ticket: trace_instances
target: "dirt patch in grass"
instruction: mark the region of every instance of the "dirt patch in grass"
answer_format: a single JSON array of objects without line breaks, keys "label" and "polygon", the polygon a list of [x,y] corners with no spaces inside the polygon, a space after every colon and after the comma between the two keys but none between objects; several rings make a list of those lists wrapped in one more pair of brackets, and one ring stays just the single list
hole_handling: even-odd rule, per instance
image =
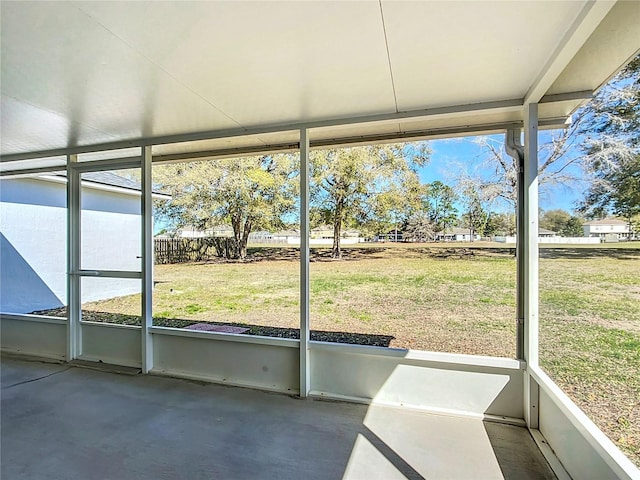
[{"label": "dirt patch in grass", "polygon": [[640,248],[628,248],[621,244],[619,248],[603,247],[599,248],[595,247],[588,248],[572,247],[563,246],[554,248],[544,247],[540,248],[540,258],[551,259],[573,259],[579,261],[592,258],[600,258],[624,260],[640,260]]},{"label": "dirt patch in grass", "polygon": [[[310,262],[328,262],[355,261],[364,259],[385,258],[393,257],[398,258],[422,258],[427,257],[445,259],[456,259],[475,256],[480,257],[510,255],[515,255],[515,247],[481,246],[470,246],[466,247],[452,246],[446,243],[440,244],[406,244],[374,245],[362,247],[349,245],[342,248],[342,256],[339,260],[332,257],[332,249],[325,247],[311,247],[310,252]],[[268,247],[248,247],[247,252],[247,257],[242,260],[213,257],[203,262],[196,262],[200,264],[242,264],[266,261],[299,261],[299,247]]]}]

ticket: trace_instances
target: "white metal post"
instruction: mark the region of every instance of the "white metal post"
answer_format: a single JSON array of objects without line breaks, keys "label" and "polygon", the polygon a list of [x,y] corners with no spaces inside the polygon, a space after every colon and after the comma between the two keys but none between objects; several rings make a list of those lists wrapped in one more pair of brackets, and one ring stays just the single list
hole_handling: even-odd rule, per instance
[{"label": "white metal post", "polygon": [[67,155],[67,162],[67,281],[67,346],[66,361],[75,360],[82,352],[80,320],[81,316],[81,308],[80,277],[78,273],[80,269],[80,247],[81,237],[80,218],[81,200],[80,196],[81,182],[79,171],[73,167],[77,162],[77,155]]},{"label": "white metal post", "polygon": [[300,397],[306,398],[310,390],[310,365],[309,352],[310,330],[309,320],[310,316],[309,301],[309,138],[307,129],[300,129],[300,136],[300,300]]},{"label": "white metal post", "polygon": [[142,341],[142,373],[148,373],[153,367],[153,345],[150,330],[153,320],[152,307],[153,285],[153,265],[154,259],[152,201],[152,146],[142,147],[141,181],[142,179],[141,213],[142,223],[141,227],[142,285],[141,337]]},{"label": "white metal post", "polygon": [[[538,104],[525,104],[524,111],[524,218],[523,224],[524,236],[523,250],[524,262],[523,288],[524,292],[524,358],[527,363],[527,368],[538,365],[538,331],[539,327],[538,310],[538,290],[539,286],[538,277],[539,256],[538,241]],[[526,372],[525,377],[525,390],[524,394],[525,408],[525,420],[529,428],[538,428],[538,389],[534,379]]]}]

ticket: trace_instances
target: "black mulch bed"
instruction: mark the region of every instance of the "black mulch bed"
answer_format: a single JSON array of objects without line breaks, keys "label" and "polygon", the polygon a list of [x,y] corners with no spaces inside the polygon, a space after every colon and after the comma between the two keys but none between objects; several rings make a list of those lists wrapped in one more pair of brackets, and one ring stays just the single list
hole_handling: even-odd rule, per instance
[{"label": "black mulch bed", "polygon": [[[162,327],[185,328],[198,323],[210,323],[214,325],[235,326],[249,329],[241,335],[263,336],[280,338],[299,339],[300,335],[299,329],[263,326],[233,322],[222,323],[218,322],[205,322],[198,320],[159,318],[154,318],[152,325]],[[311,340],[316,341],[351,344],[384,347],[389,347],[390,343],[395,337],[391,336],[343,332],[335,332],[311,330],[310,335]],[[137,326],[141,326],[140,317],[131,315],[83,310],[82,319],[86,321]],[[35,311],[32,314],[67,318],[66,306],[55,309]]]}]

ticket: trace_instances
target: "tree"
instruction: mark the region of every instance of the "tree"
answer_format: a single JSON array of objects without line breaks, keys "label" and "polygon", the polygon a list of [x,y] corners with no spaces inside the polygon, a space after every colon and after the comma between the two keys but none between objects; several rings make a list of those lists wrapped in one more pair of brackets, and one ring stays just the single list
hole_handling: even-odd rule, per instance
[{"label": "tree", "polygon": [[485,234],[485,229],[489,220],[489,214],[484,207],[480,196],[480,192],[474,189],[467,189],[465,192],[465,210],[461,218],[463,227],[470,229],[471,239],[472,242],[475,234],[481,235],[481,236]]},{"label": "tree", "polygon": [[485,230],[485,235],[493,235],[512,236],[516,234],[516,217],[515,213],[491,213]]},{"label": "tree", "polygon": [[562,235],[566,237],[582,237],[584,232],[583,227],[584,220],[577,216],[571,216],[567,223],[565,227],[561,232]]},{"label": "tree", "polygon": [[540,216],[539,221],[540,227],[553,231],[564,237],[582,236],[583,231],[582,226],[582,221],[579,217],[573,216],[567,211],[560,209],[556,209],[543,212]]},{"label": "tree", "polygon": [[339,149],[313,150],[310,155],[311,189],[311,203],[316,212],[320,212],[319,218],[333,225],[333,240],[332,257],[341,258],[340,240],[342,229],[345,224],[366,225],[374,221],[381,224],[397,222],[401,216],[409,210],[412,196],[408,194],[416,184],[417,176],[416,169],[427,162],[429,153],[425,145],[398,144],[394,145],[377,145]]},{"label": "tree", "polygon": [[370,208],[369,213],[358,218],[358,226],[369,234],[385,233],[395,229],[404,228],[407,220],[422,209],[422,198],[425,187],[420,182],[417,174],[411,170],[400,174],[401,178],[388,184],[387,187],[369,199]]},{"label": "tree", "polygon": [[[507,154],[504,150],[504,140],[493,137],[482,136],[474,138],[474,142],[480,146],[484,153],[484,159],[480,166],[479,172],[468,172],[463,170],[456,176],[457,184],[462,186],[462,189],[472,188],[479,192],[481,197],[491,203],[503,203],[515,210],[517,198],[517,181],[519,167],[515,159]],[[538,175],[538,185],[543,196],[550,187],[561,185],[567,187],[579,183],[580,179],[579,170],[581,159],[576,147],[579,141],[578,132],[582,124],[579,118],[566,129],[550,132],[548,141],[541,143],[539,150]]]},{"label": "tree", "polygon": [[[551,132],[547,141],[541,142],[539,151],[538,180],[541,196],[551,186],[563,185],[566,189],[590,181],[584,200],[580,203],[577,210],[580,214],[591,218],[613,213],[629,220],[638,212],[638,188],[640,136],[640,55],[629,63],[625,69],[606,86],[600,90],[594,99],[574,114],[572,123],[568,128]],[[514,207],[516,203],[518,164],[503,151],[503,142],[499,139],[488,137],[478,137],[475,141],[483,147],[486,157],[481,174],[463,172],[458,177],[458,184],[473,188],[480,192],[482,197],[502,201]],[[579,218],[574,218],[570,231],[577,235]]]},{"label": "tree", "polygon": [[436,232],[444,231],[448,227],[454,225],[458,220],[457,216],[458,212],[454,205],[457,199],[457,196],[453,188],[439,181],[435,181],[425,185],[425,193],[423,199],[423,207],[428,213],[428,217]]},{"label": "tree", "polygon": [[433,240],[437,231],[432,221],[428,212],[422,211],[423,212],[418,212],[410,216],[406,221],[404,227],[404,239],[408,241],[419,242],[425,242]]},{"label": "tree", "polygon": [[612,163],[608,165],[599,165],[594,173],[595,180],[585,194],[584,200],[579,205],[578,210],[589,218],[602,218],[611,213],[626,219],[631,227],[633,226],[633,218],[640,214],[640,154],[634,158],[625,160],[619,159],[616,164]]},{"label": "tree", "polygon": [[374,200],[374,213],[366,226],[375,233],[386,232],[393,228],[401,227],[405,234],[405,238],[412,241],[430,241],[434,239],[436,233],[457,223],[457,210],[454,205],[457,196],[452,188],[439,181],[425,184],[421,183],[417,175],[406,175],[401,185],[394,184],[386,191],[378,195]]},{"label": "tree", "polygon": [[612,213],[627,219],[632,226],[632,218],[640,213],[640,56],[636,56],[606,87],[602,88],[592,102],[591,113],[584,125],[583,132],[586,138],[583,148],[587,170],[592,175],[593,181],[583,200],[579,205],[579,211],[588,217],[601,217]]},{"label": "tree", "polygon": [[562,209],[553,209],[555,210],[544,211],[539,217],[539,224],[541,228],[547,229],[559,234],[564,230],[571,217],[570,213]]},{"label": "tree", "polygon": [[224,224],[232,226],[234,238],[234,258],[242,259],[246,257],[249,234],[255,230],[280,228],[284,226],[284,217],[295,209],[298,168],[296,158],[291,155],[266,155],[242,158],[194,162],[154,167],[154,180],[159,188],[171,194],[172,200],[157,206],[158,213],[167,218],[175,227],[190,225],[203,230]]},{"label": "tree", "polygon": [[[606,160],[608,155],[611,151],[607,150],[606,146],[616,149],[623,147],[640,147],[640,54],[624,67],[618,75],[599,91],[589,105],[589,117],[581,124],[581,132],[586,138],[587,153],[594,159]],[[624,143],[624,145],[616,145],[616,141]]]}]

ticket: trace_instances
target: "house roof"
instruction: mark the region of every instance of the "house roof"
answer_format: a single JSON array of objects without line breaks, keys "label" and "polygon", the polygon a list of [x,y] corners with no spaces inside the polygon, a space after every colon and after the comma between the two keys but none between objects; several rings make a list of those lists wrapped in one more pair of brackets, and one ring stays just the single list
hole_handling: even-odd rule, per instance
[{"label": "house roof", "polygon": [[604,218],[606,219],[602,219],[592,220],[584,223],[582,224],[588,226],[597,225],[622,225],[627,226],[628,222],[618,219],[614,218]]},{"label": "house roof", "polygon": [[[135,180],[117,174],[110,171],[98,171],[96,172],[83,172],[81,178],[83,183],[88,183],[109,187],[113,187],[138,192],[142,191],[141,184]],[[170,199],[170,194],[159,190],[152,190],[152,194],[166,199]],[[53,176],[66,179],[66,172],[58,172]],[[47,177],[41,177],[45,179]]]},{"label": "house roof", "polygon": [[557,232],[540,227],[538,227],[538,232],[539,236],[541,234],[549,235],[550,234],[554,234]]},{"label": "house roof", "polygon": [[140,191],[141,189],[141,184],[135,180],[107,171],[99,171],[97,172],[86,172],[82,174],[82,180],[104,185],[113,186]]},{"label": "house roof", "polygon": [[388,0],[370,0],[358,2],[322,1],[296,2],[65,2],[1,2],[2,89],[0,167],[3,172],[64,165],[66,154],[78,154],[86,160],[140,156],[140,146],[151,146],[155,161],[240,155],[245,153],[297,149],[300,128],[308,128],[311,146],[341,145],[501,131],[522,126],[526,104],[539,103],[540,127],[558,126],[636,52],[640,43],[640,2],[610,1],[540,2],[534,1],[512,2],[399,2]]}]

